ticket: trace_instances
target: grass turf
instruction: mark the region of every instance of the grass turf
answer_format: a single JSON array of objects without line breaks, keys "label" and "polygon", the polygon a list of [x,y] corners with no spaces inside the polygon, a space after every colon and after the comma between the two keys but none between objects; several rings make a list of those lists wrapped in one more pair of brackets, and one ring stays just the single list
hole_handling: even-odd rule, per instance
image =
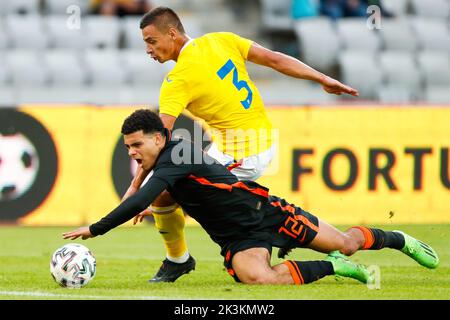
[{"label": "grass turf", "polygon": [[[197,300],[216,299],[244,299],[248,300],[271,299],[289,300],[296,299],[363,299],[373,300],[383,299],[431,299],[446,300],[450,298],[450,250],[449,245],[450,225],[402,225],[376,226],[387,230],[400,229],[428,243],[438,252],[441,261],[438,269],[432,270],[424,268],[402,253],[395,250],[369,251],[359,252],[350,258],[354,261],[368,265],[374,265],[380,268],[380,289],[373,290],[353,279],[326,277],[314,283],[302,286],[268,286],[256,285],[250,286],[237,283],[227,274],[222,264],[219,248],[200,227],[192,226],[185,227],[190,251],[197,260],[196,270],[172,283],[148,284],[147,280],[157,271],[165,254],[160,237],[152,225],[142,227],[120,228],[111,231],[105,235],[84,241],[72,241],[86,245],[95,254],[97,261],[97,275],[90,284],[80,290],[72,290],[60,287],[53,281],[49,272],[49,261],[54,250],[69,242],[62,239],[61,234],[74,228],[40,227],[0,227],[0,299],[40,299],[74,299],[113,300],[122,299],[193,299]],[[308,249],[296,249],[288,258],[296,260],[321,260],[325,255]],[[273,250],[272,264],[282,262],[276,258],[277,249]],[[338,228],[344,230],[345,226]]]}]

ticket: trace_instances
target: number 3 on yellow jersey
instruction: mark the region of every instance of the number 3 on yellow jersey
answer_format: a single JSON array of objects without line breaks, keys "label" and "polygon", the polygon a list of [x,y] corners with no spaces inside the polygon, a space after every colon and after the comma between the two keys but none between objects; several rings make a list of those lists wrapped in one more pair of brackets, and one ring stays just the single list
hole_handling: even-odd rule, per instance
[{"label": "number 3 on yellow jersey", "polygon": [[217,72],[217,74],[220,78],[222,81],[233,69],[233,76],[232,80],[233,84],[239,92],[241,89],[245,89],[248,93],[246,99],[240,101],[243,106],[245,109],[249,109],[251,105],[252,101],[253,94],[247,82],[243,80],[239,80],[238,77],[238,73],[237,69],[235,65],[231,59],[229,59]]}]

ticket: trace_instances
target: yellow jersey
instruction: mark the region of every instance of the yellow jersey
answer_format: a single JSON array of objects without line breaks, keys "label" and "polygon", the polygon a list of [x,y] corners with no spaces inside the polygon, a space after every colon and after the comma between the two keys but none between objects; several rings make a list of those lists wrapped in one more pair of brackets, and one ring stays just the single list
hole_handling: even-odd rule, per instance
[{"label": "yellow jersey", "polygon": [[204,120],[211,129],[213,138],[221,151],[233,156],[236,160],[268,150],[272,143],[272,125],[266,113],[262,99],[256,87],[249,77],[245,64],[252,41],[228,32],[220,32],[206,34],[187,43],[180,53],[177,62],[174,67],[165,78],[161,87],[159,102],[159,113],[178,117],[185,108],[195,116]]}]

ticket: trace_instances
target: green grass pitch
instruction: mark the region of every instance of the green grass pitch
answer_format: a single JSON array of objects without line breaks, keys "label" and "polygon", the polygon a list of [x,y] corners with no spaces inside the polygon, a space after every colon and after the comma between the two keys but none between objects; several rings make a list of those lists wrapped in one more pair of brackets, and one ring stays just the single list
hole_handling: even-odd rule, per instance
[{"label": "green grass pitch", "polygon": [[[380,289],[374,290],[352,279],[336,278],[330,275],[314,283],[302,286],[279,286],[245,285],[234,282],[224,269],[218,247],[200,227],[192,226],[185,227],[190,251],[197,260],[196,270],[172,283],[150,284],[146,282],[158,269],[165,254],[160,236],[151,224],[137,227],[125,227],[114,229],[105,235],[84,241],[75,241],[83,244],[92,250],[97,260],[97,275],[85,288],[71,290],[60,287],[53,281],[49,272],[49,261],[54,250],[70,241],[62,240],[62,233],[74,228],[0,226],[0,300],[23,299],[55,300],[60,299],[106,300],[129,299],[193,299],[197,300],[216,299],[243,299],[248,300],[271,299],[368,299],[372,300],[383,299],[431,299],[446,300],[450,298],[450,225],[393,225],[375,226],[387,230],[400,229],[430,244],[438,252],[441,261],[438,269],[432,270],[424,268],[402,253],[391,249],[359,252],[351,258],[355,262],[377,266],[380,271]],[[324,255],[308,249],[295,249],[288,258],[298,260],[313,260],[322,259]],[[273,250],[272,263],[280,263],[276,256],[277,248]],[[338,228],[344,231],[345,225]]]}]

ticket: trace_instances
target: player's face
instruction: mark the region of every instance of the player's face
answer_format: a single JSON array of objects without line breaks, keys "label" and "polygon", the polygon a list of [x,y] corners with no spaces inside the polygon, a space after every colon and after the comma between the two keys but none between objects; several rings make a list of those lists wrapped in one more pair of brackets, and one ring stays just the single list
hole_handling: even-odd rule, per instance
[{"label": "player's face", "polygon": [[174,28],[170,28],[165,32],[160,31],[156,26],[152,25],[147,25],[142,31],[143,38],[146,44],[146,52],[155,60],[161,63],[174,59],[175,51],[175,42],[176,32]]},{"label": "player's face", "polygon": [[124,136],[124,143],[128,151],[129,156],[133,159],[140,165],[142,165],[143,169],[148,170],[153,167],[161,149],[161,144],[163,143],[161,134],[157,133],[149,134],[144,134],[142,130],[135,132]]}]

